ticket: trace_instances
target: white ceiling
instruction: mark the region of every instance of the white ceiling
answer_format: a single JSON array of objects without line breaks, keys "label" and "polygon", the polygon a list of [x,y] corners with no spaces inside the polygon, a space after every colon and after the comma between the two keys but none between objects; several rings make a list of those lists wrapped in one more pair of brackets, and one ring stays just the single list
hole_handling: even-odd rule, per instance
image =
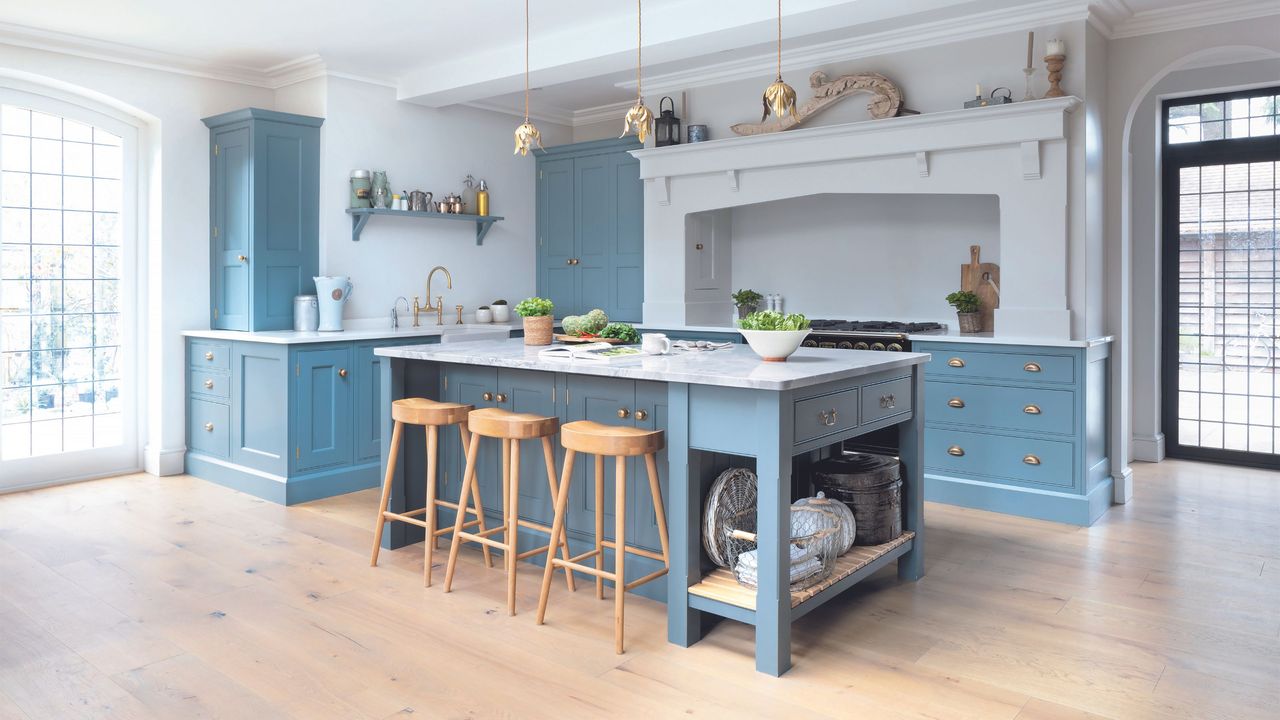
[{"label": "white ceiling", "polygon": [[[404,100],[435,106],[464,103],[515,109],[523,82],[523,4],[517,0],[456,0],[451,3],[414,1],[363,5],[335,0],[219,0],[215,4],[146,0],[105,4],[98,0],[8,1],[0,11],[0,43],[47,47],[68,46],[84,53],[276,87],[322,70],[395,85]],[[1084,18],[1086,12],[1115,30],[1117,36],[1155,31],[1180,22],[1213,22],[1280,12],[1278,0],[900,0],[784,0],[783,42],[792,50],[866,40],[868,48],[965,25],[992,30]],[[532,83],[539,88],[538,105],[554,116],[626,100],[633,91],[627,85],[634,71],[635,5],[629,0],[531,0]],[[645,75],[661,81],[663,74],[752,62],[768,55],[775,31],[774,0],[645,0]]]}]

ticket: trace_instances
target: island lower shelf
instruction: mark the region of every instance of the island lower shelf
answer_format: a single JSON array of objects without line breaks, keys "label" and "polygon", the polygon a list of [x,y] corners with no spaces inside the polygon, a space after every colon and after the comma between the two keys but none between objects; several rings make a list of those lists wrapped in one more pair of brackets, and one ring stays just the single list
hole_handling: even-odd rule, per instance
[{"label": "island lower shelf", "polygon": [[[861,579],[853,576],[863,571],[868,574],[877,570],[910,550],[915,533],[911,531],[904,531],[902,535],[887,543],[871,546],[856,546],[837,558],[832,575],[821,582],[805,589],[791,592],[791,607],[795,609],[833,589],[827,596],[837,594]],[[688,594],[744,609],[754,611],[756,606],[756,590],[738,583],[730,569],[718,568],[698,583],[689,587]]]}]

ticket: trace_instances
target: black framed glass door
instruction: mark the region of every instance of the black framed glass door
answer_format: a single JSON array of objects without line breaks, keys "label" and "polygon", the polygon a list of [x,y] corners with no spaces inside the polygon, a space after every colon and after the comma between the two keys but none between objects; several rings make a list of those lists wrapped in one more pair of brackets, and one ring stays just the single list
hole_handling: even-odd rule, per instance
[{"label": "black framed glass door", "polygon": [[1280,253],[1277,221],[1280,204],[1280,120],[1277,116],[1280,87],[1165,101],[1163,105],[1162,196],[1163,423],[1168,456],[1280,468],[1280,297]]}]

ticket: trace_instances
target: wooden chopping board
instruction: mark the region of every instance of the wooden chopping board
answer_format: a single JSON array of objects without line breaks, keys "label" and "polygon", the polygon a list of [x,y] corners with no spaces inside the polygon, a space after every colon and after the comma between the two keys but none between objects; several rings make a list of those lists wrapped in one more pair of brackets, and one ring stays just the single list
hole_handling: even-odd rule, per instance
[{"label": "wooden chopping board", "polygon": [[971,245],[970,250],[970,262],[961,266],[961,289],[976,293],[981,301],[982,330],[988,332],[994,332],[994,309],[999,308],[999,298],[1000,270],[998,264],[982,262],[980,258],[980,245]]}]

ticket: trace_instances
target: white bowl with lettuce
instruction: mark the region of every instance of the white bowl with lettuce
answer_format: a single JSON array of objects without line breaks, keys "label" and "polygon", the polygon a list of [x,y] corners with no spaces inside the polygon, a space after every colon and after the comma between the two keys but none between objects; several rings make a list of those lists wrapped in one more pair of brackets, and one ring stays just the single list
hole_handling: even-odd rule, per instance
[{"label": "white bowl with lettuce", "polygon": [[803,314],[783,314],[772,311],[756,311],[738,321],[739,331],[745,338],[750,347],[766,362],[783,362],[798,349],[805,338],[810,332],[810,323]]}]

